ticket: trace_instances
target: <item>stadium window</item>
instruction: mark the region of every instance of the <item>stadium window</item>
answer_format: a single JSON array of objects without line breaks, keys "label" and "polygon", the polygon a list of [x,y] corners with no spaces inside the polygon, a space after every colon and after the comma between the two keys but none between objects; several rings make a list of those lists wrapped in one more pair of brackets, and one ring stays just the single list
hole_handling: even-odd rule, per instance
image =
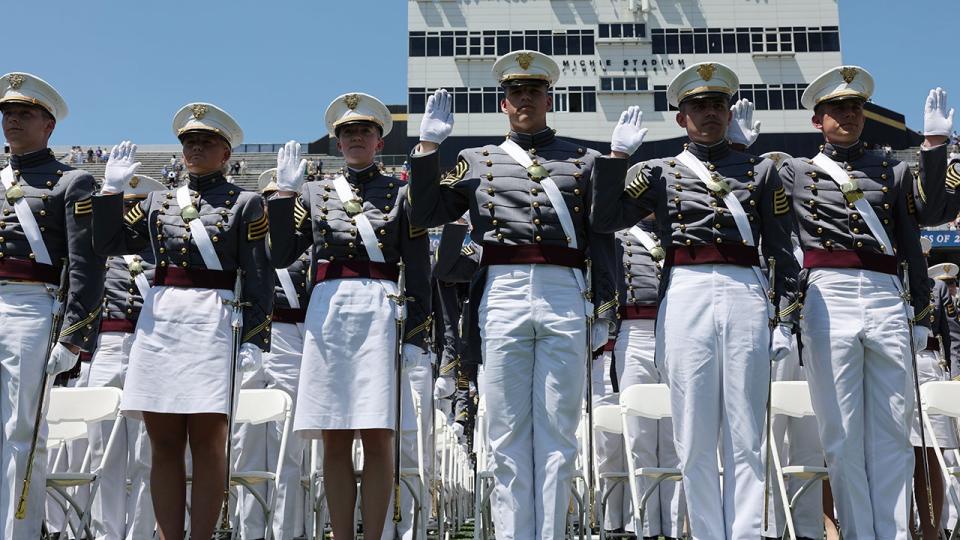
[{"label": "stadium window", "polygon": [[454,52],[455,56],[466,56],[468,51],[467,46],[467,31],[456,31],[454,39]]},{"label": "stadium window", "polygon": [[596,112],[596,92],[595,87],[583,87],[583,112]]},{"label": "stadium window", "polygon": [[778,85],[770,85],[768,88],[768,110],[783,110],[783,91]]},{"label": "stadium window", "polygon": [[622,24],[610,24],[610,38],[618,38],[622,37]]},{"label": "stadium window", "polygon": [[783,110],[798,110],[798,92],[795,84],[785,84],[783,92]]},{"label": "stadium window", "polygon": [[635,29],[633,24],[622,24],[622,36],[625,38],[631,38],[635,37],[634,34]]},{"label": "stadium window", "polygon": [[662,29],[656,29],[651,31],[652,45],[652,50],[653,54],[666,54],[666,42],[664,33]]},{"label": "stadium window", "polygon": [[741,84],[738,94],[737,100],[742,99],[746,99],[752,102],[754,101],[753,85],[749,84]]},{"label": "stadium window", "polygon": [[634,33],[635,37],[640,38],[646,38],[646,28],[645,24],[641,23],[634,23]]},{"label": "stadium window", "polygon": [[495,37],[491,31],[483,31],[483,52],[484,56],[495,56],[496,52]]},{"label": "stadium window", "polygon": [[471,56],[480,56],[482,52],[481,37],[474,32],[471,32],[469,39],[469,50]]},{"label": "stadium window", "polygon": [[638,77],[637,80],[637,89],[640,90],[646,91],[649,89],[648,86],[648,79],[645,77]]},{"label": "stadium window", "polygon": [[816,31],[808,31],[807,35],[808,43],[808,48],[809,52],[822,52],[822,35],[818,28]]},{"label": "stadium window", "polygon": [[425,38],[425,32],[410,32],[409,43],[410,57],[421,57],[425,56],[426,49]]},{"label": "stadium window", "polygon": [[707,44],[707,30],[703,27],[698,29],[694,29],[693,44],[695,54],[706,54],[709,52]]},{"label": "stadium window", "polygon": [[598,38],[610,38],[610,30],[611,24],[598,24]]},{"label": "stadium window", "polygon": [[426,49],[426,56],[431,57],[435,57],[439,55],[440,49],[440,39],[439,34],[433,33],[427,36],[426,41],[427,46]]},{"label": "stadium window", "polygon": [[794,28],[793,34],[793,38],[794,46],[796,52],[807,52],[807,44],[806,33],[805,29],[801,28]]},{"label": "stadium window", "polygon": [[792,52],[793,50],[792,41],[793,35],[789,28],[780,28],[780,50],[786,52]]},{"label": "stadium window", "polygon": [[575,31],[568,31],[567,36],[567,54],[572,55],[581,55],[581,47],[580,36],[578,32],[574,34]]},{"label": "stadium window", "polygon": [[510,42],[509,31],[497,31],[496,40],[496,54],[500,56],[504,55],[510,52]]},{"label": "stadium window", "polygon": [[693,42],[693,35],[692,30],[688,29],[681,29],[679,38],[680,40],[680,52],[683,54],[690,54],[694,53]]},{"label": "stadium window", "polygon": [[623,91],[624,89],[624,78],[617,77],[612,80],[613,85],[612,88],[615,91]]},{"label": "stadium window", "polygon": [[471,88],[468,95],[469,99],[469,113],[483,113],[483,99],[482,89]]},{"label": "stadium window", "polygon": [[511,51],[524,49],[524,36],[520,32],[515,32],[511,37]]},{"label": "stadium window", "polygon": [[553,49],[555,55],[563,55],[567,54],[567,36],[564,34],[553,34]]},{"label": "stadium window", "polygon": [[600,87],[602,91],[608,91],[612,90],[612,81],[610,77],[600,77]]},{"label": "stadium window", "polygon": [[499,108],[498,91],[496,87],[485,87],[483,90],[483,113],[495,113],[499,112]]},{"label": "stadium window", "polygon": [[636,83],[637,81],[635,77],[626,77],[624,80],[624,90],[629,92],[637,90]]},{"label": "stadium window", "polygon": [[425,110],[425,106],[427,97],[425,88],[414,87],[409,89],[408,108],[411,114],[422,114]]},{"label": "stadium window", "polygon": [[838,27],[823,27],[822,38],[822,50],[832,52],[840,51],[840,41]]},{"label": "stadium window", "polygon": [[594,36],[592,31],[583,31],[581,37],[581,46],[582,54],[591,55],[595,54],[595,47]]},{"label": "stadium window", "polygon": [[538,46],[538,36],[536,30],[529,30],[525,31],[524,40],[524,47],[529,50],[537,50]]},{"label": "stadium window", "polygon": [[676,29],[667,29],[666,34],[666,50],[667,54],[677,54],[680,52],[680,48],[679,31]]},{"label": "stadium window", "polygon": [[552,55],[553,51],[552,42],[553,42],[551,34],[549,30],[547,31],[541,31],[538,39],[539,43],[538,47],[539,52],[548,55]]},{"label": "stadium window", "polygon": [[724,29],[722,36],[723,49],[722,52],[727,54],[732,53],[736,53],[737,49],[737,37],[734,29]]},{"label": "stadium window", "polygon": [[568,112],[567,99],[566,93],[558,92],[552,92],[553,96],[553,111],[558,112]]},{"label": "stadium window", "polygon": [[759,85],[755,85],[752,101],[755,105],[755,110],[769,110],[769,103],[767,91],[764,85]]},{"label": "stadium window", "polygon": [[707,34],[707,38],[708,52],[712,54],[722,53],[723,51],[722,35],[719,29],[715,28],[709,28]]},{"label": "stadium window", "polygon": [[451,35],[445,35],[449,33],[444,32],[440,39],[440,56],[454,56],[454,37]]},{"label": "stadium window", "polygon": [[767,52],[775,52],[779,51],[779,35],[772,29],[767,29],[767,33],[765,33],[766,49]]},{"label": "stadium window", "polygon": [[[752,51],[751,44],[751,36],[749,30],[744,28],[738,28],[736,33],[737,43],[736,53],[748,53]],[[726,52],[732,52],[730,51],[725,51]]]},{"label": "stadium window", "polygon": [[752,45],[751,52],[764,52],[763,34],[761,33],[750,33]]},{"label": "stadium window", "polygon": [[456,88],[452,90],[454,99],[453,103],[454,113],[464,113],[468,112],[468,95],[464,88]]}]

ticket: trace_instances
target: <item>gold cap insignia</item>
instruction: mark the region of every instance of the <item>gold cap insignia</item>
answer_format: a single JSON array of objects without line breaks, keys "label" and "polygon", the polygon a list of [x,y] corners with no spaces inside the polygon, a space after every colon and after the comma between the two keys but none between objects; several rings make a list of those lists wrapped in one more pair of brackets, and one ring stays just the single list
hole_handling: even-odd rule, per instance
[{"label": "gold cap insignia", "polygon": [[843,67],[840,71],[842,78],[846,84],[850,84],[855,78],[858,73],[857,69],[853,67]]},{"label": "gold cap insignia", "polygon": [[140,181],[138,176],[134,175],[130,180],[128,185],[132,188],[136,188]]},{"label": "gold cap insignia", "polygon": [[13,74],[9,77],[10,87],[15,90],[20,88],[25,80],[24,76],[20,74]]},{"label": "gold cap insignia", "polygon": [[697,72],[704,81],[708,81],[711,80],[716,70],[716,66],[711,63],[706,63],[701,65],[697,68]]},{"label": "gold cap insignia", "polygon": [[347,106],[350,110],[355,110],[359,103],[360,97],[356,94],[349,94],[344,97],[344,101]]},{"label": "gold cap insignia", "polygon": [[205,115],[207,111],[207,106],[199,104],[194,104],[191,109],[193,117],[198,120],[202,119]]},{"label": "gold cap insignia", "polygon": [[517,55],[516,61],[523,70],[527,70],[533,62],[533,55],[529,53],[521,53]]}]

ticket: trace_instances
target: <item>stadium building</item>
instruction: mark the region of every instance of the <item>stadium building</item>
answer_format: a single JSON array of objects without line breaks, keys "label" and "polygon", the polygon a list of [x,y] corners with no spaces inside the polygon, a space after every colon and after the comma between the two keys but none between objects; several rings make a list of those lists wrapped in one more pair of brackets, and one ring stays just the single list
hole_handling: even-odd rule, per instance
[{"label": "stadium building", "polygon": [[[561,76],[553,91],[554,109],[547,121],[562,136],[604,152],[609,151],[609,137],[620,114],[628,105],[639,105],[644,112],[644,124],[650,131],[638,154],[641,159],[677,153],[683,134],[666,99],[666,88],[674,76],[686,66],[705,61],[725,63],[740,75],[740,95],[756,104],[755,120],[762,121],[762,135],[751,151],[781,150],[796,155],[814,154],[822,138],[810,125],[811,112],[801,108],[800,97],[808,83],[825,70],[842,63],[837,0],[576,0],[409,0],[408,116],[407,133],[409,144],[414,144],[427,97],[442,86],[453,93],[456,121],[453,134],[442,147],[441,161],[449,166],[461,148],[486,144],[509,129],[498,104],[502,94],[492,78],[491,69],[496,57],[516,49],[532,49],[553,56],[561,66]],[[919,137],[905,128],[903,116],[873,104],[868,104],[865,141],[905,148],[919,143]]]}]

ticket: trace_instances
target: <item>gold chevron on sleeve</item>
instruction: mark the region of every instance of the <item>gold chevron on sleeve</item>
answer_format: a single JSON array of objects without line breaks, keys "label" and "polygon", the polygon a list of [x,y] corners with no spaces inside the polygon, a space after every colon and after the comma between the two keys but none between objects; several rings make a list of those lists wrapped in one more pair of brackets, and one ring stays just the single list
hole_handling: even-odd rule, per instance
[{"label": "gold chevron on sleeve", "polygon": [[648,179],[643,174],[642,170],[637,173],[637,174],[633,181],[625,188],[625,192],[631,197],[636,199],[641,197],[650,187]]},{"label": "gold chevron on sleeve", "polygon": [[774,191],[773,198],[773,207],[774,215],[781,215],[786,214],[789,210],[789,201],[785,193],[785,189],[781,187]]},{"label": "gold chevron on sleeve", "polygon": [[124,216],[124,220],[127,224],[132,226],[145,217],[145,214],[141,208],[140,204],[135,204]]}]

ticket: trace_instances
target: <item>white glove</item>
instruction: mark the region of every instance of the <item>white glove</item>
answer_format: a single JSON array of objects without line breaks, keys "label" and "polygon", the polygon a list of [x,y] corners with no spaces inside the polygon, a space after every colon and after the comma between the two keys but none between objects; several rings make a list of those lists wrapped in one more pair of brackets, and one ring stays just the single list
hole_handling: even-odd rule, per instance
[{"label": "white glove", "polygon": [[433,395],[435,400],[447,399],[453,395],[456,389],[454,381],[448,377],[439,377],[435,382]]},{"label": "white glove", "polygon": [[604,347],[608,341],[609,337],[609,332],[608,323],[603,320],[596,321],[592,328],[592,332],[591,341],[592,351],[596,351]]},{"label": "white glove", "polygon": [[299,192],[304,180],[304,176],[307,165],[307,161],[301,158],[301,145],[293,141],[289,141],[278,151],[276,179],[277,184],[280,191],[286,191]]},{"label": "white glove", "polygon": [[62,343],[57,343],[52,352],[48,360],[46,367],[46,373],[51,376],[68,371],[76,365],[79,357],[79,353],[74,353]]},{"label": "white glove", "polygon": [[638,106],[630,106],[627,110],[623,111],[611,137],[611,150],[615,152],[621,152],[631,155],[639,148],[648,130],[641,127],[642,123],[642,112]]},{"label": "white glove", "polygon": [[451,134],[454,123],[454,119],[452,111],[452,96],[444,89],[439,89],[428,99],[420,127],[420,140],[440,144]]},{"label": "white glove", "polygon": [[741,99],[731,106],[732,119],[728,126],[727,133],[727,138],[730,143],[735,144],[741,144],[747,147],[751,146],[759,136],[760,128],[760,121],[752,122],[753,115],[755,107],[753,103],[746,99]]},{"label": "white glove", "polygon": [[251,343],[245,343],[241,345],[239,353],[240,368],[241,372],[246,373],[252,372],[258,370],[262,365],[262,352],[260,348]]},{"label": "white glove", "polygon": [[136,157],[137,146],[129,141],[123,141],[118,145],[114,146],[111,150],[105,169],[102,191],[113,193],[119,193],[123,192],[125,187],[142,163],[135,161]]},{"label": "white glove", "polygon": [[938,87],[930,91],[926,100],[924,110],[924,129],[923,134],[926,136],[950,136],[952,131],[954,111],[951,107],[948,113],[947,102],[947,92]]},{"label": "white glove", "polygon": [[773,330],[771,345],[770,356],[772,361],[776,362],[785,358],[789,355],[793,342],[793,335],[791,329],[787,326],[779,323]]},{"label": "white glove", "polygon": [[402,347],[401,352],[403,363],[405,367],[412,367],[420,365],[429,365],[429,358],[423,358],[427,356],[427,352],[420,347],[406,342]]},{"label": "white glove", "polygon": [[464,426],[458,422],[454,422],[451,429],[458,441],[462,439],[464,434]]},{"label": "white glove", "polygon": [[930,329],[924,326],[916,325],[913,329],[913,336],[915,351],[919,352],[920,351],[926,349],[928,339],[931,333]]}]

